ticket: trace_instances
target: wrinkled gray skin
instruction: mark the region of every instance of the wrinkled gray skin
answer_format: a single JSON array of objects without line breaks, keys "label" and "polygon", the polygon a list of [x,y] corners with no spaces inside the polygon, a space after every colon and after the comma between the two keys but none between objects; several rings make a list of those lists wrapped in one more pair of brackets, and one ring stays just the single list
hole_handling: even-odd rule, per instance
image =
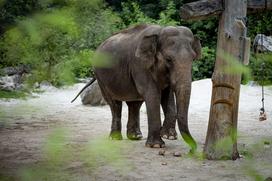
[{"label": "wrinkled gray skin", "polygon": [[[139,110],[144,100],[145,101],[147,110],[148,124],[148,134],[146,146],[156,148],[165,146],[164,142],[161,138],[161,134],[167,138],[176,138],[175,126],[176,118],[178,121],[178,127],[184,139],[191,147],[191,151],[196,150],[196,143],[189,132],[188,125],[188,109],[191,91],[191,80],[192,82],[191,69],[193,60],[199,58],[201,53],[201,47],[199,39],[195,38],[190,29],[183,27],[162,27],[155,25],[141,25],[124,30],[114,35],[101,44],[97,51],[111,55],[110,61],[113,65],[109,68],[95,68],[94,72],[104,97],[110,106],[112,115],[112,123],[110,136],[114,139],[122,139],[121,130],[121,119],[122,101],[126,101],[129,111],[129,115],[127,127],[127,134],[129,139],[140,139],[142,136],[139,123]],[[165,116],[165,121],[161,129],[160,107],[161,103]],[[176,107],[174,100],[174,94],[176,98]]]}]

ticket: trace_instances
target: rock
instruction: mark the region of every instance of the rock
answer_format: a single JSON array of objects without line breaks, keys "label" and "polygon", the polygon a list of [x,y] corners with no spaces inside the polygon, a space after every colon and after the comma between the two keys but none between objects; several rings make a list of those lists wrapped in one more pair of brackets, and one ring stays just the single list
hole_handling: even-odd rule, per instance
[{"label": "rock", "polygon": [[45,91],[51,91],[56,89],[56,87],[55,87],[49,82],[45,80],[40,83],[39,84],[39,89]]},{"label": "rock", "polygon": [[40,84],[37,82],[35,82],[33,86],[36,90],[37,89],[40,88]]},{"label": "rock", "polygon": [[264,141],[264,148],[270,148],[271,146],[269,141]]},{"label": "rock", "polygon": [[11,91],[22,89],[23,87],[22,83],[25,75],[30,72],[30,68],[29,66],[21,65],[22,66],[12,67],[6,67],[0,70],[0,74],[4,76],[0,77],[0,90]]},{"label": "rock", "polygon": [[254,51],[255,53],[266,52],[272,52],[272,37],[270,36],[266,36],[262,34],[259,34],[255,37],[253,45]]},{"label": "rock", "polygon": [[11,91],[13,91],[21,88],[22,86],[21,87],[22,80],[21,76],[16,74],[17,75],[8,76],[0,77],[0,90]]},{"label": "rock", "polygon": [[94,82],[94,83],[83,91],[81,95],[81,100],[84,105],[90,105],[94,106],[105,105],[107,104],[105,100],[102,95],[100,88],[97,81]]},{"label": "rock", "polygon": [[44,82],[43,80],[40,84],[40,87],[51,87],[53,85],[49,82],[44,80]]},{"label": "rock", "polygon": [[165,150],[162,149],[161,151],[160,149],[158,154],[162,156],[166,155],[165,154]]},{"label": "rock", "polygon": [[79,83],[83,83],[87,84],[91,79],[89,78],[78,78],[77,81]]},{"label": "rock", "polygon": [[2,75],[6,75],[11,76],[17,74],[21,75],[25,73],[30,73],[31,70],[29,66],[25,65],[19,65],[21,66],[13,67],[6,67],[2,69],[0,70],[2,71],[0,71]]},{"label": "rock", "polygon": [[166,166],[168,164],[165,162],[163,162],[160,164]]},{"label": "rock", "polygon": [[256,87],[257,86],[261,86],[255,81],[249,81],[247,84],[247,86]]},{"label": "rock", "polygon": [[175,157],[181,157],[181,152],[174,152],[173,155]]}]

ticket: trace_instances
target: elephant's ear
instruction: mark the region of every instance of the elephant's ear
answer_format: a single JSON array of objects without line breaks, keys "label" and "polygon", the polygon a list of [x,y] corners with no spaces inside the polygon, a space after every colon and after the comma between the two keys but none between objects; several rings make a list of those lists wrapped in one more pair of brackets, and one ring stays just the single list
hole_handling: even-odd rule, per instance
[{"label": "elephant's ear", "polygon": [[152,67],[155,63],[155,57],[157,50],[158,38],[161,28],[162,27],[156,26],[149,26],[140,36],[140,40],[139,40],[135,54],[136,57],[140,60],[146,69],[148,69]]},{"label": "elephant's ear", "polygon": [[194,59],[201,59],[201,48],[202,50],[200,40],[198,37],[194,36],[194,40],[192,46],[192,47],[196,54],[196,58]]}]

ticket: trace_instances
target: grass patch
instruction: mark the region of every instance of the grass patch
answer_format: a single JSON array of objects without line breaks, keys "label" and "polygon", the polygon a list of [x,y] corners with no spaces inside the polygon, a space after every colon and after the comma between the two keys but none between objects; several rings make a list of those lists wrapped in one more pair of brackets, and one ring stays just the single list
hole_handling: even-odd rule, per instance
[{"label": "grass patch", "polygon": [[0,99],[26,99],[27,95],[28,97],[30,93],[26,91],[22,90],[23,91],[8,91],[0,90]]},{"label": "grass patch", "polygon": [[8,176],[0,174],[0,180],[3,181],[15,181],[16,179],[16,178],[12,176]]}]

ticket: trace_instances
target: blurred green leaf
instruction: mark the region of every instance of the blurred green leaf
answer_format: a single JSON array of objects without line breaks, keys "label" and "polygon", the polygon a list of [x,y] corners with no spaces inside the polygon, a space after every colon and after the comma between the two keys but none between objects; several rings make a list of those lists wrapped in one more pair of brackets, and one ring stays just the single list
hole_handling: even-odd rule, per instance
[{"label": "blurred green leaf", "polygon": [[123,155],[125,152],[129,152],[130,148],[126,145],[125,145],[118,141],[109,140],[108,138],[101,138],[99,139],[93,140],[89,142],[89,143],[84,150],[81,155],[81,158],[92,168],[94,168],[101,164],[106,163],[113,166],[114,168],[118,169],[118,168],[126,170],[130,169],[129,165]]},{"label": "blurred green leaf", "polygon": [[71,150],[67,149],[66,145],[67,143],[67,139],[68,131],[62,128],[57,128],[50,134],[44,147],[44,151],[46,156],[46,159],[51,166],[52,164],[52,167],[56,166],[60,166],[71,160]]},{"label": "blurred green leaf", "polygon": [[116,64],[119,62],[114,62],[113,59],[114,58],[110,55],[103,52],[104,53],[98,52],[96,52],[91,62],[92,66],[95,67],[103,67],[107,68],[111,67],[116,63]]},{"label": "blurred green leaf", "polygon": [[225,64],[222,66],[221,71],[227,74],[236,75],[243,74],[245,79],[248,80],[252,79],[251,76],[251,72],[250,68],[247,67],[240,62],[240,60],[239,60],[233,56],[221,50],[218,50],[218,53],[219,57],[225,61]]},{"label": "blurred green leaf", "polygon": [[118,141],[113,141],[106,138],[99,138],[91,141],[87,144],[78,145],[74,145],[69,138],[71,136],[67,129],[61,128],[57,128],[49,134],[44,145],[43,150],[43,159],[34,165],[27,168],[22,169],[20,173],[20,180],[28,181],[45,180],[73,180],[78,179],[78,175],[73,172],[71,172],[70,167],[74,168],[73,165],[74,162],[79,163],[79,168],[87,174],[88,176],[92,176],[94,170],[98,169],[104,165],[110,165],[114,169],[121,172],[125,172],[131,169],[124,156],[125,153],[129,151],[130,148],[126,145]]}]

